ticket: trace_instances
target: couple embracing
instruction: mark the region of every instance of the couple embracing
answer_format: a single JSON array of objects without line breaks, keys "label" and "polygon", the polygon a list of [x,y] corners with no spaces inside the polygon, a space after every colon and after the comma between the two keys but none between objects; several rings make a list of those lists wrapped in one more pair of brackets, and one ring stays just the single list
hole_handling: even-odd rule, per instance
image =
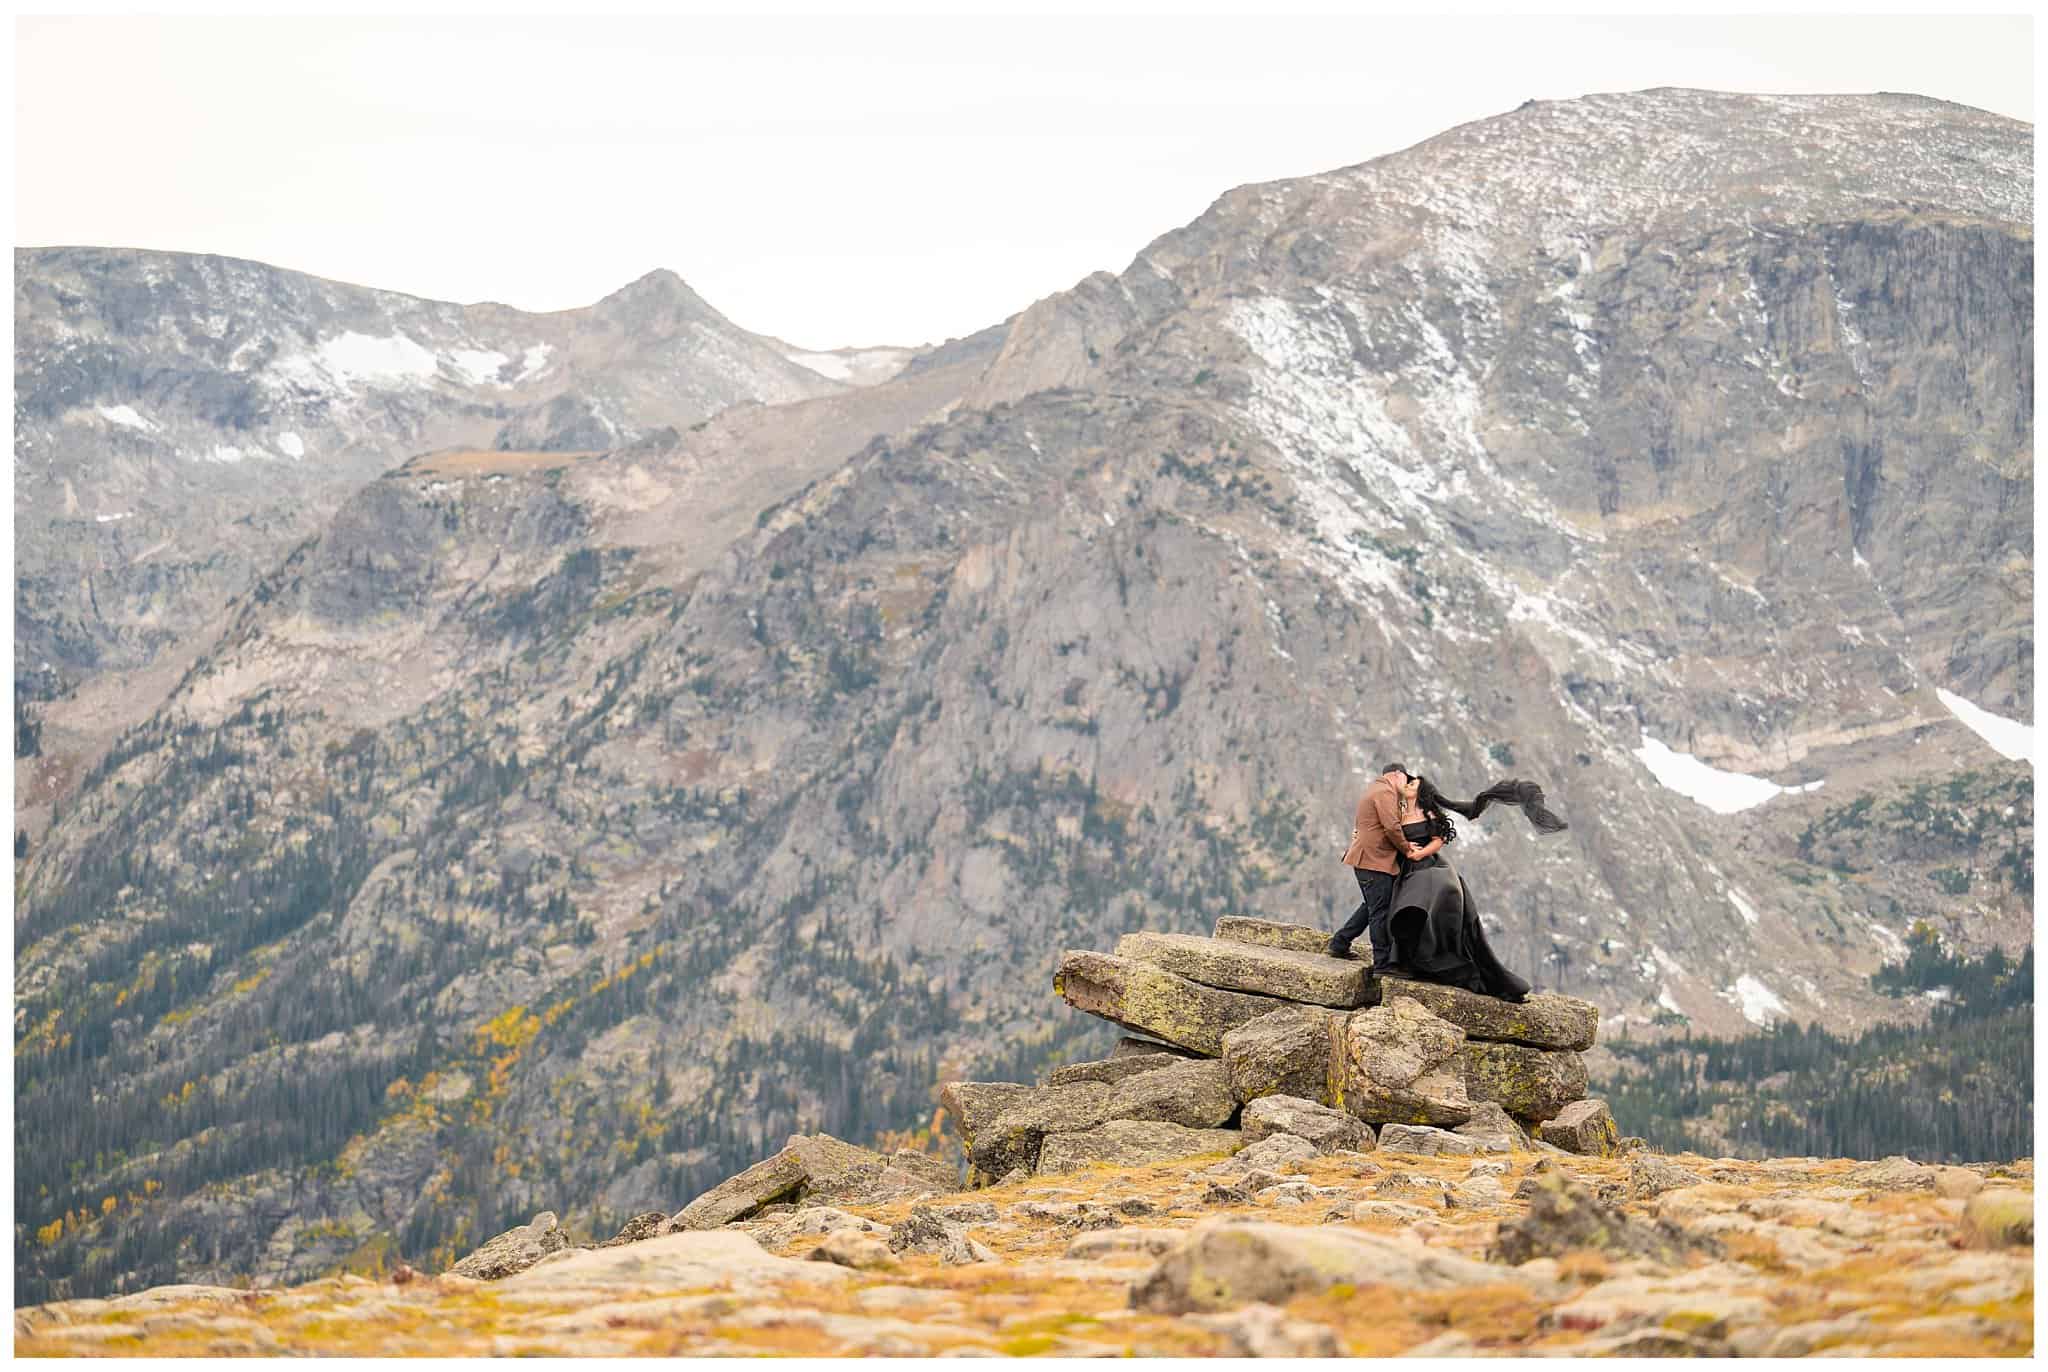
[{"label": "couple embracing", "polygon": [[1387,764],[1359,801],[1352,840],[1342,860],[1355,870],[1362,902],[1328,943],[1329,955],[1347,959],[1361,930],[1369,935],[1374,971],[1440,983],[1514,1002],[1525,1000],[1531,984],[1505,968],[1491,951],[1467,884],[1442,851],[1458,837],[1451,813],[1474,821],[1493,803],[1516,804],[1540,832],[1555,833],[1568,826],[1545,807],[1542,789],[1530,781],[1501,781],[1467,802],[1443,797],[1427,777],[1410,773],[1404,764]]}]

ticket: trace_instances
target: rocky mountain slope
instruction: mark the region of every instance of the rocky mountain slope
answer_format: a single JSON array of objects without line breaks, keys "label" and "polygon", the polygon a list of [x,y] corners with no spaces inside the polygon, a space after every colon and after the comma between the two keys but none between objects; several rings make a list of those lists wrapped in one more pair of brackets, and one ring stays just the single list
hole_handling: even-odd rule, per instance
[{"label": "rocky mountain slope", "polygon": [[[19,1262],[24,1289],[47,1296],[252,1272],[292,1281],[381,1250],[447,1253],[568,1196],[608,1221],[702,1188],[798,1127],[859,1138],[918,1119],[942,1075],[1019,1075],[1101,1036],[1046,1002],[1054,949],[1240,915],[1334,923],[1356,898],[1339,863],[1358,787],[1390,757],[1467,794],[1506,773],[1540,778],[1571,831],[1541,846],[1510,817],[1465,824],[1454,853],[1512,960],[1640,1034],[1680,1020],[1724,1032],[1790,1015],[1849,1028],[1889,1009],[1864,980],[1919,917],[1963,949],[2030,937],[2032,774],[1963,724],[1948,700],[2031,718],[2031,128],[1917,97],[1749,97],[1657,90],[1526,107],[1356,168],[1235,191],[1137,257],[868,389],[738,411],[577,461],[402,469],[370,484],[240,597],[154,716],[117,739],[31,853],[19,887],[17,1210],[27,1231],[85,1215]],[[1692,800],[1677,755],[1756,780],[1764,803],[1725,814]]]},{"label": "rocky mountain slope", "polygon": [[348,493],[415,454],[446,447],[599,451],[702,419],[737,404],[783,402],[842,391],[849,369],[830,353],[819,366],[724,319],[670,271],[654,272],[588,308],[536,315],[493,304],[462,306],[347,285],[231,258],[114,249],[42,248],[16,250],[16,718],[41,734],[16,796],[36,834],[46,807],[119,729],[143,719],[219,628],[216,616],[289,548],[322,527]]}]

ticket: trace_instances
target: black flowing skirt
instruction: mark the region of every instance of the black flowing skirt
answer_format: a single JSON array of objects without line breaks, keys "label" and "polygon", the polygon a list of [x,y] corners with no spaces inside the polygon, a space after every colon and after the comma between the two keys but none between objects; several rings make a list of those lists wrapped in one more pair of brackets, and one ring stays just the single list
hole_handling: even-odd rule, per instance
[{"label": "black flowing skirt", "polygon": [[1391,897],[1389,923],[1395,963],[1405,965],[1413,977],[1513,1001],[1525,998],[1531,984],[1504,967],[1490,948],[1475,905],[1460,873],[1439,853],[1417,863],[1405,863]]}]

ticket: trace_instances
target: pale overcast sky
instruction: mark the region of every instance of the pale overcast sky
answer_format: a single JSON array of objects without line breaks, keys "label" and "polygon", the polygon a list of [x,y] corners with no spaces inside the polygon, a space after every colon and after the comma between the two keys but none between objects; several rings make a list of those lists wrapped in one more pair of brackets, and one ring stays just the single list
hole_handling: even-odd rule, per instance
[{"label": "pale overcast sky", "polygon": [[1673,85],[1771,93],[1913,91],[2032,121],[2031,17],[1493,18],[1361,17],[442,19],[85,18],[17,21],[17,244],[101,244],[222,253],[416,295],[545,310],[588,304],[654,267],[671,267],[739,325],[810,347],[937,341],[991,324],[1097,269],[1121,270],[1150,239],[1193,218],[1229,187],[1359,163],[1528,100]]}]

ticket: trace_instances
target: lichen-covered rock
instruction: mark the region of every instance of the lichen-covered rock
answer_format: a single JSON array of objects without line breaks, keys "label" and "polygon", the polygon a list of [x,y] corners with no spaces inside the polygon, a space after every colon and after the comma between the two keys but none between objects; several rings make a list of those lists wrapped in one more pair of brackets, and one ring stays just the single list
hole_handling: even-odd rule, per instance
[{"label": "lichen-covered rock", "polygon": [[1619,1150],[1619,1134],[1606,1102],[1596,1097],[1575,1101],[1563,1107],[1554,1117],[1539,1124],[1535,1132],[1536,1137],[1579,1155],[1602,1157],[1615,1156]]},{"label": "lichen-covered rock", "polygon": [[1311,1143],[1319,1154],[1341,1151],[1366,1152],[1375,1148],[1375,1135],[1370,1126],[1347,1113],[1331,1109],[1312,1100],[1292,1095],[1265,1095],[1251,1101],[1242,1110],[1241,1127],[1246,1144],[1253,1144],[1275,1135],[1291,1135]]},{"label": "lichen-covered rock", "polygon": [[951,1081],[941,1088],[940,1103],[950,1118],[955,1121],[963,1141],[971,1148],[976,1136],[1011,1104],[1038,1088],[1023,1083]]},{"label": "lichen-covered rock", "polygon": [[1069,1064],[1056,1068],[1047,1076],[1045,1084],[1049,1086],[1065,1085],[1080,1081],[1092,1081],[1114,1084],[1134,1075],[1175,1065],[1190,1060],[1181,1055],[1154,1052],[1111,1057],[1103,1060]]},{"label": "lichen-covered rock", "polygon": [[1037,1166],[1039,1176],[1070,1171],[1096,1164],[1132,1166],[1215,1153],[1231,1154],[1240,1146],[1241,1135],[1235,1130],[1191,1128],[1163,1121],[1112,1119],[1090,1130],[1049,1134],[1043,1140]]},{"label": "lichen-covered rock", "polygon": [[1120,1081],[1110,1088],[1108,1119],[1162,1121],[1196,1129],[1208,1129],[1223,1125],[1237,1113],[1238,1103],[1232,1092],[1224,1063],[1212,1060],[1184,1061]]},{"label": "lichen-covered rock", "polygon": [[1379,1150],[1388,1153],[1408,1153],[1433,1156],[1440,1155],[1470,1155],[1481,1151],[1481,1145],[1476,1141],[1450,1131],[1433,1127],[1388,1123],[1379,1130]]},{"label": "lichen-covered rock", "polygon": [[1080,1082],[1062,1086],[1041,1088],[1018,1097],[976,1134],[969,1154],[974,1167],[986,1176],[1003,1176],[1017,1168],[1035,1172],[1042,1142],[1046,1134],[1090,1130],[1111,1118],[1112,1086],[1098,1082]]},{"label": "lichen-covered rock", "polygon": [[1095,952],[1071,951],[1062,954],[1053,989],[1075,1008],[1212,1058],[1221,1055],[1224,1034],[1286,1004],[1274,998],[1202,985],[1157,966]]},{"label": "lichen-covered rock", "polygon": [[1471,1102],[1494,1101],[1511,1115],[1523,1120],[1545,1120],[1555,1118],[1566,1105],[1585,1097],[1589,1082],[1583,1058],[1576,1052],[1544,1050],[1506,1043],[1468,1042],[1460,1049],[1458,1069]]},{"label": "lichen-covered rock", "polygon": [[1389,1286],[1407,1290],[1440,1290],[1517,1280],[1516,1274],[1441,1250],[1344,1229],[1262,1223],[1222,1217],[1196,1225],[1185,1244],[1168,1254],[1132,1288],[1131,1304],[1136,1309],[1175,1314],[1234,1308],[1254,1301],[1282,1304],[1297,1295],[1327,1290],[1340,1284]]},{"label": "lichen-covered rock", "polygon": [[809,1260],[833,1263],[844,1267],[867,1270],[893,1266],[893,1256],[888,1246],[881,1239],[843,1228],[830,1234],[809,1255]]},{"label": "lichen-covered rock", "polygon": [[1286,1095],[1328,1104],[1338,1095],[1337,1079],[1344,1017],[1330,1010],[1307,1006],[1292,1006],[1275,1010],[1225,1034],[1222,1041],[1222,1057],[1234,1098],[1244,1103],[1269,1095]]},{"label": "lichen-covered rock", "polygon": [[1934,1169],[1898,1154],[1876,1162],[1851,1170],[1844,1179],[1847,1184],[1883,1191],[1910,1191],[1933,1190],[1938,1179]]},{"label": "lichen-covered rock", "polygon": [[1482,1150],[1490,1152],[1531,1152],[1532,1143],[1526,1132],[1496,1101],[1474,1102],[1472,1117],[1452,1131],[1474,1141]]},{"label": "lichen-covered rock", "polygon": [[1566,1171],[1552,1170],[1524,1179],[1529,1188],[1530,1213],[1501,1227],[1487,1254],[1490,1261],[1518,1264],[1540,1257],[1559,1257],[1578,1249],[1592,1249],[1613,1258],[1638,1257],[1673,1266],[1694,1254],[1721,1255],[1720,1243],[1707,1235],[1692,1234],[1666,1219],[1652,1224],[1630,1217],[1601,1199]]},{"label": "lichen-covered rock", "polygon": [[1383,1006],[1399,999],[1413,999],[1440,1018],[1463,1029],[1471,1040],[1512,1042],[1539,1048],[1581,1051],[1594,1046],[1600,1013],[1593,1003],[1550,992],[1535,993],[1519,1003],[1430,982],[1387,976],[1380,978],[1380,1002]]},{"label": "lichen-covered rock", "polygon": [[453,1275],[480,1280],[498,1280],[526,1270],[545,1256],[569,1248],[568,1238],[552,1211],[536,1214],[530,1222],[499,1234],[459,1261],[450,1270]]},{"label": "lichen-covered rock", "polygon": [[1216,938],[1245,944],[1325,956],[1331,934],[1310,926],[1234,916],[1223,916],[1216,921],[1213,931]]},{"label": "lichen-covered rock", "polygon": [[1320,1155],[1316,1145],[1303,1138],[1289,1134],[1275,1134],[1245,1147],[1223,1163],[1209,1169],[1213,1174],[1217,1172],[1244,1175],[1260,1170],[1285,1171]]},{"label": "lichen-covered rock", "polygon": [[1298,1003],[1324,1005],[1344,1009],[1370,1004],[1376,987],[1367,964],[1282,948],[1273,948],[1187,934],[1136,932],[1121,937],[1115,955],[1162,968],[1202,985],[1263,995]]},{"label": "lichen-covered rock", "polygon": [[1473,1109],[1458,1057],[1466,1039],[1463,1031],[1437,1017],[1411,998],[1354,1013],[1344,1025],[1341,1099],[1332,1103],[1371,1123],[1410,1123],[1455,1126],[1468,1121]]},{"label": "lichen-covered rock", "polygon": [[1163,1053],[1183,1058],[1207,1056],[1181,1046],[1151,1039],[1127,1036],[1119,1037],[1110,1054],[1110,1060],[1133,1056],[1145,1056],[1158,1053]]}]

